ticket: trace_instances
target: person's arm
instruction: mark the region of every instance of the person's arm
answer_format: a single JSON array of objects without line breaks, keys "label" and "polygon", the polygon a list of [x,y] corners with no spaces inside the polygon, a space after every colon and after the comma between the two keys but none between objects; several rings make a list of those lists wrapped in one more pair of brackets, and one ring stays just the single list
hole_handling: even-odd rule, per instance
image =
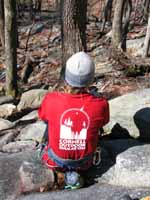
[{"label": "person's arm", "polygon": [[46,95],[43,100],[38,110],[38,115],[40,119],[46,122],[48,121],[47,116],[47,106],[48,102],[47,95]]}]

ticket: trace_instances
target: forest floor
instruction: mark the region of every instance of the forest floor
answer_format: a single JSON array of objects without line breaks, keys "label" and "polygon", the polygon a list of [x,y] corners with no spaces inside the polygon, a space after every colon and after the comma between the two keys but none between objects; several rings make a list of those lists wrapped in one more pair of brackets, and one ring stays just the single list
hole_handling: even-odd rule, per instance
[{"label": "forest floor", "polygon": [[[57,12],[52,12],[50,13],[44,13],[37,15],[33,23],[28,23],[27,22],[24,16],[19,22],[18,30],[19,36],[19,46],[17,50],[18,85],[20,93],[33,88],[45,88],[54,87],[58,83],[61,66],[61,37],[59,20],[60,18]],[[87,44],[89,53],[93,58],[96,64],[96,80],[94,84],[98,89],[99,92],[103,93],[106,98],[110,99],[135,90],[150,87],[150,70],[144,71],[140,69],[135,69],[137,65],[127,58],[131,57],[133,52],[136,51],[139,46],[130,49],[126,55],[119,52],[115,53],[111,47],[110,41],[109,37],[103,36],[100,31],[101,23],[96,20],[96,18],[90,18],[87,27],[87,36],[88,40]],[[134,47],[136,44],[136,38],[142,38],[146,32],[146,25],[137,25],[128,33],[128,40],[132,41]],[[5,73],[4,54],[2,50],[0,52],[0,91],[2,95],[5,88]],[[108,25],[104,32],[109,32],[110,28]],[[136,60],[141,60],[141,57],[136,57]],[[127,69],[131,66],[131,71]],[[131,65],[135,67],[133,70]]]},{"label": "forest floor", "polygon": [[[54,88],[59,81],[59,76],[61,69],[61,58],[62,54],[61,49],[61,37],[59,19],[58,13],[54,12],[49,13],[42,13],[41,15],[37,15],[35,21],[32,23],[27,23],[26,19],[22,17],[21,21],[18,21],[19,46],[17,50],[18,85],[20,94],[28,90],[36,88],[42,88],[46,89],[50,88]],[[128,41],[130,40],[132,46],[136,46],[128,51],[125,55],[121,52],[114,52],[111,46],[109,37],[101,35],[100,29],[101,23],[92,17],[87,24],[88,52],[94,59],[96,66],[96,70],[94,86],[96,86],[101,93],[108,99],[114,98],[138,89],[150,88],[150,70],[144,70],[137,67],[137,63],[145,62],[140,55],[136,57],[132,54],[142,47],[142,41],[139,46],[136,39],[142,40],[146,32],[146,25],[135,26],[128,35]],[[5,78],[6,70],[4,62],[5,59],[3,50],[0,50],[0,94],[3,95],[5,88]],[[110,27],[108,25],[105,29],[106,33],[110,31]],[[119,194],[119,196],[122,196],[122,188]],[[104,189],[108,195],[108,188]],[[150,62],[149,57],[147,62]],[[127,70],[130,68],[131,66],[131,70]],[[136,190],[135,194],[138,193]]]}]

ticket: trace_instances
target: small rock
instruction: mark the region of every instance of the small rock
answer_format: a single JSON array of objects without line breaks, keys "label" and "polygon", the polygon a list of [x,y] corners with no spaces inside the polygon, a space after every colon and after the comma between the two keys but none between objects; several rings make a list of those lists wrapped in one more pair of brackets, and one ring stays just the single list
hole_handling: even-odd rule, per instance
[{"label": "small rock", "polygon": [[[14,127],[14,123],[11,122],[7,120],[0,118],[0,131],[5,130],[6,129],[10,129],[10,128]],[[3,135],[5,133],[1,132],[0,133],[0,135]]]},{"label": "small rock", "polygon": [[12,113],[16,111],[16,106],[12,104],[2,104],[4,105],[0,105],[0,117],[3,118],[7,118],[7,117],[12,115]]},{"label": "small rock", "polygon": [[6,135],[5,133],[5,135],[0,137],[0,149],[2,149],[2,147],[10,142],[14,139],[16,135],[16,131],[14,130],[9,131]]},{"label": "small rock", "polygon": [[22,192],[24,192],[39,191],[40,193],[40,188],[43,187],[48,186],[50,191],[54,183],[54,174],[51,169],[50,171],[49,169],[44,167],[45,166],[40,165],[37,163],[32,163],[25,161],[21,166],[19,170],[20,177],[22,185]]},{"label": "small rock", "polygon": [[30,90],[22,94],[21,99],[17,107],[18,111],[19,111],[29,108],[34,109],[39,107],[43,99],[43,98],[47,92],[47,90],[41,89],[32,89],[34,90]]},{"label": "small rock", "polygon": [[26,121],[31,120],[38,119],[38,113],[36,109],[35,111],[33,111],[19,119],[18,121]]},{"label": "small rock", "polygon": [[28,141],[21,141],[11,142],[7,144],[2,147],[2,151],[6,153],[15,153],[27,150],[34,150],[36,147],[36,142],[31,140],[26,140]]},{"label": "small rock", "polygon": [[105,62],[97,62],[96,65],[96,71],[97,73],[101,73],[105,74],[108,73],[113,72],[113,68],[111,63],[109,62],[111,61],[107,61]]},{"label": "small rock", "polygon": [[40,24],[35,24],[37,25],[33,26],[32,31],[30,26],[28,30],[27,29],[26,35],[28,35],[31,29],[31,33],[29,34],[33,35],[37,33],[43,32],[42,31],[44,28],[44,24],[38,23]]},{"label": "small rock", "polygon": [[[10,96],[1,96],[0,99],[0,105],[6,103],[12,103],[13,102],[13,98]],[[1,92],[1,88],[0,90]],[[1,86],[0,85],[0,87],[1,87]]]},{"label": "small rock", "polygon": [[133,55],[135,56],[142,55],[142,46],[144,42],[144,38],[146,37],[142,37],[142,38],[133,39],[131,40],[127,40],[127,52],[128,52]]},{"label": "small rock", "polygon": [[46,124],[42,121],[38,121],[38,122],[31,124],[22,129],[19,136],[16,138],[19,140],[23,140],[21,141],[28,140],[32,140],[36,141],[41,142],[42,138],[46,128]]}]

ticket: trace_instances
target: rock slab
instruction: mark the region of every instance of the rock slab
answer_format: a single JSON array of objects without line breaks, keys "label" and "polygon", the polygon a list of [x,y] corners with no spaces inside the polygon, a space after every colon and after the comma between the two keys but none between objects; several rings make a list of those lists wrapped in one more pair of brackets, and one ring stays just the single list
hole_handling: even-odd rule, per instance
[{"label": "rock slab", "polygon": [[16,200],[17,197],[23,193],[30,191],[38,191],[40,186],[45,186],[49,185],[50,188],[53,185],[54,181],[54,175],[52,171],[44,167],[40,161],[37,155],[37,151],[30,151],[26,152],[14,154],[8,155],[10,154],[0,154],[0,200]]},{"label": "rock slab", "polygon": [[[149,158],[150,152],[150,144],[143,143],[137,140],[131,139],[122,139],[124,140],[119,139],[121,140],[104,141],[101,143],[102,147],[106,150],[110,159],[109,164],[102,167],[105,168],[105,173],[103,173],[101,177],[97,178],[99,182],[107,182],[105,183],[121,186],[133,188],[136,187],[145,187],[150,188],[150,156]],[[107,156],[103,156],[105,160]]]},{"label": "rock slab", "polygon": [[140,135],[139,131],[134,122],[134,117],[135,113],[141,109],[148,107],[150,107],[150,89],[144,89],[142,90],[138,90],[134,92],[118,97],[113,99],[109,101],[110,107],[110,122],[104,127],[105,131],[105,132],[110,133],[112,129],[115,125],[117,123],[124,129],[126,129],[132,137],[136,138],[140,136]]}]

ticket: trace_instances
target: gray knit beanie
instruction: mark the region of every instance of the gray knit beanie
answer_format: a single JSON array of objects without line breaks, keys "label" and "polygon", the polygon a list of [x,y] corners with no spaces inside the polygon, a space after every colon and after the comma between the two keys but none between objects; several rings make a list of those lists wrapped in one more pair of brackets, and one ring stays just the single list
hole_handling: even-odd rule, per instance
[{"label": "gray knit beanie", "polygon": [[94,79],[95,67],[94,63],[90,57],[84,52],[79,52],[73,55],[68,59],[66,63],[65,78],[66,82],[70,85],[74,87],[84,87],[90,84],[93,80]]}]

